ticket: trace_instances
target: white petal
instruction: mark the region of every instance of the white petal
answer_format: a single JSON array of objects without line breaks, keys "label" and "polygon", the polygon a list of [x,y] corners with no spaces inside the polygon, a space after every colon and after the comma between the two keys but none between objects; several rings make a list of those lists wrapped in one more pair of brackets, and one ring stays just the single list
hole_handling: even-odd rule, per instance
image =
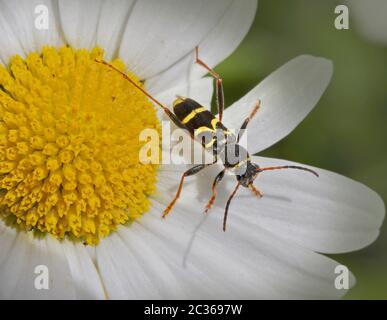
[{"label": "white petal", "polygon": [[162,298],[157,290],[157,283],[153,282],[149,276],[145,271],[143,266],[133,251],[128,249],[122,239],[116,234],[112,234],[109,238],[101,242],[96,251],[97,255],[97,261],[106,290],[109,298],[114,299],[122,298],[129,299],[143,299],[145,298],[158,299]]},{"label": "white petal", "polygon": [[[217,24],[206,36],[203,40],[198,43],[200,52],[199,53],[201,59],[211,67],[214,67],[221,62],[237,48],[247,33],[254,19],[257,6],[257,0],[252,0],[238,1],[234,0]],[[164,72],[155,76],[148,80],[148,84],[153,90],[158,92],[164,90],[169,85],[171,86],[182,81],[187,82],[199,76],[203,75],[208,72],[202,67],[194,64],[194,53],[193,50],[191,52]]]},{"label": "white petal", "polygon": [[90,247],[86,247],[82,244],[75,244],[67,240],[62,243],[72,275],[72,282],[74,283],[76,292],[75,299],[102,299],[106,298],[101,280],[97,270],[87,250]]},{"label": "white petal", "polygon": [[59,11],[62,27],[66,41],[73,47],[78,48],[84,48],[89,49],[95,47],[96,43],[96,38],[98,23],[102,5],[102,0],[59,0]]},{"label": "white petal", "polygon": [[[334,286],[335,268],[338,264],[332,260],[309,250],[282,240],[259,226],[254,226],[254,230],[237,219],[230,219],[229,230],[224,233],[221,229],[221,224],[223,209],[215,208],[203,221],[202,202],[199,207],[196,198],[205,186],[196,184],[197,180],[193,176],[185,185],[182,196],[175,208],[166,219],[161,219],[161,213],[174,194],[180,176],[175,169],[167,170],[162,169],[159,174],[158,195],[153,208],[138,221],[128,227],[119,231],[120,239],[116,238],[109,243],[111,237],[103,241],[106,247],[97,247],[98,264],[108,295],[117,298],[154,298],[156,293],[163,298],[175,297],[178,289],[180,299],[223,299],[227,298],[242,299],[277,298],[337,298],[344,294],[346,290],[336,290]],[[211,183],[207,172],[202,175],[207,184],[207,190]],[[350,284],[354,284],[354,278],[350,274]],[[159,272],[153,271],[160,266]]]},{"label": "white petal", "polygon": [[[217,299],[232,298],[236,299],[293,298],[337,298],[345,293],[335,289],[334,284],[336,262],[325,257],[278,239],[263,229],[257,228],[253,234],[247,226],[233,224],[232,228],[225,233],[221,231],[218,211],[208,217],[196,232],[190,247],[190,241],[201,218],[198,208],[192,205],[182,205],[180,210],[175,210],[174,214],[164,221],[159,217],[163,206],[159,206],[157,214],[145,216],[140,223],[143,229],[141,236],[147,243],[151,243],[154,251],[159,253],[177,277],[185,292],[182,298],[206,299],[210,298]],[[174,287],[170,286],[169,290],[173,291]]]},{"label": "white petal", "polygon": [[133,224],[129,227],[125,227],[119,228],[119,232],[102,241],[96,250],[97,254],[97,261],[99,268],[107,293],[111,299],[140,299],[181,298],[182,291],[181,286],[175,276],[165,262],[158,253],[154,251],[151,244],[146,242],[139,227]]},{"label": "white petal", "polygon": [[[54,244],[52,239],[32,239],[31,235],[26,234],[21,232],[14,236],[14,231],[7,227],[6,228],[1,221],[1,228],[3,232],[1,236],[1,240],[6,239],[10,236],[14,238],[12,246],[8,248],[7,253],[2,259],[0,269],[0,284],[1,282],[0,296],[4,299],[69,299],[74,298],[74,289],[71,280],[71,274],[65,259],[61,254],[60,248]],[[49,290],[37,290],[35,287],[35,280],[40,274],[35,272],[35,268],[40,265],[48,266],[49,276]]]},{"label": "white petal", "polygon": [[102,5],[101,12],[99,17],[97,35],[97,46],[99,46],[105,50],[105,58],[110,61],[113,57],[117,56],[119,47],[127,21],[134,4],[135,0],[111,0],[109,1],[104,1]]},{"label": "white petal", "polygon": [[[210,77],[204,77],[206,78],[201,78],[186,85],[180,85],[172,88],[154,96],[162,103],[170,107],[171,107],[177,95],[188,97],[195,100],[202,105],[210,109],[213,92],[213,79]],[[153,94],[152,90],[148,91]]]},{"label": "white petal", "polygon": [[[91,299],[104,297],[101,281],[98,277],[97,271],[85,249],[82,245],[75,245],[68,243],[60,242],[50,237],[46,237],[42,239],[36,239],[29,233],[17,232],[13,229],[5,226],[3,222],[0,222],[0,241],[2,244],[0,248],[0,298],[5,299],[69,299],[84,298]],[[48,271],[49,281],[49,289],[36,289],[35,282],[38,276],[42,275],[42,271],[35,268],[42,265],[46,266]]]},{"label": "white petal", "polygon": [[6,260],[8,256],[11,251],[14,244],[18,235],[18,234],[15,229],[5,227],[4,223],[0,221],[0,232],[1,242],[2,244],[0,248],[0,266],[2,266]]},{"label": "white petal", "polygon": [[353,16],[354,27],[367,39],[380,44],[387,45],[387,21],[386,17],[387,11],[387,1],[383,0],[370,0],[366,1],[358,0],[347,0],[347,4],[349,8],[349,14],[352,19]]},{"label": "white petal", "polygon": [[199,0],[195,1],[185,0],[167,0],[163,1],[153,0],[137,1],[127,23],[119,54],[130,70],[142,79],[146,79],[166,69],[192,51],[195,46],[212,30],[224,14],[232,0],[215,0],[211,1]]},{"label": "white petal", "polygon": [[[63,40],[60,36],[59,29],[59,24],[56,5],[55,7],[50,0],[17,0],[13,1],[2,1],[0,4],[0,11],[8,22],[14,34],[18,39],[25,54],[27,54],[32,51],[38,51],[45,45],[49,45],[58,46],[63,44]],[[48,12],[48,29],[38,29],[34,23],[38,22],[43,13],[39,7],[40,4],[46,7]]]},{"label": "white petal", "polygon": [[224,122],[228,128],[238,130],[246,117],[250,114],[251,110],[259,99],[261,100],[261,108],[247,127],[247,145],[249,152],[253,154],[267,148],[283,138],[291,132],[306,116],[313,108],[318,101],[325,90],[330,80],[333,70],[332,63],[328,60],[311,56],[303,55],[292,60],[278,69],[260,83],[246,95],[224,111]]},{"label": "white petal", "polygon": [[[385,213],[385,208],[382,199],[373,191],[364,185],[338,174],[321,169],[305,166],[316,171],[320,175],[319,179],[308,173],[297,170],[281,170],[261,173],[255,181],[255,185],[264,195],[262,199],[257,199],[248,192],[235,199],[233,212],[251,227],[259,226],[289,241],[295,242],[304,247],[316,251],[326,253],[341,253],[360,249],[370,244],[377,238]],[[282,165],[299,165],[289,161],[258,157],[252,159],[262,167]]]},{"label": "white petal", "polygon": [[[205,40],[200,43],[199,48],[199,53],[200,57],[205,63],[211,67],[214,67],[228,57],[240,44],[248,32],[254,20],[256,14],[258,2],[257,0],[246,0],[244,1],[234,1],[215,28],[206,36]],[[205,69],[195,64],[193,72],[197,74],[197,76],[201,76],[207,73]]]},{"label": "white petal", "polygon": [[3,65],[7,65],[9,61],[10,57],[14,56],[14,55],[18,54],[23,56],[23,50],[18,39],[12,30],[11,27],[4,17],[2,12],[0,10],[0,46],[1,50],[0,51],[0,61]]}]

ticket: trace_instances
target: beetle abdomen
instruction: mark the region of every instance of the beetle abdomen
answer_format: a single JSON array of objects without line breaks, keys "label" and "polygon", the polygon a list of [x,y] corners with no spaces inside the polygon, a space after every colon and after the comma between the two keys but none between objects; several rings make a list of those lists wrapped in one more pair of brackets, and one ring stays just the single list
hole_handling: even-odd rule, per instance
[{"label": "beetle abdomen", "polygon": [[212,147],[216,141],[216,134],[218,129],[222,133],[226,135],[230,134],[226,127],[209,111],[201,105],[192,99],[179,97],[175,101],[173,105],[175,115],[179,118],[179,119],[187,128],[194,137],[200,141],[205,148]]}]

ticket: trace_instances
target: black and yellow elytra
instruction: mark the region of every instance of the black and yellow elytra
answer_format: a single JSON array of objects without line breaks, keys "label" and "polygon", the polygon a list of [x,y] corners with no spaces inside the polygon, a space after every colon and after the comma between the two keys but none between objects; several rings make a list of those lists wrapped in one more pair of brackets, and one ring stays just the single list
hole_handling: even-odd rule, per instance
[{"label": "black and yellow elytra", "polygon": [[[174,113],[181,122],[195,139],[197,139],[202,145],[206,149],[214,148],[215,150],[226,143],[226,137],[227,139],[235,140],[234,135],[221,123],[217,117],[204,107],[197,102],[189,98],[184,98],[179,96],[174,102],[173,105]],[[216,133],[222,133],[224,137],[221,142],[218,140],[219,134]]]}]

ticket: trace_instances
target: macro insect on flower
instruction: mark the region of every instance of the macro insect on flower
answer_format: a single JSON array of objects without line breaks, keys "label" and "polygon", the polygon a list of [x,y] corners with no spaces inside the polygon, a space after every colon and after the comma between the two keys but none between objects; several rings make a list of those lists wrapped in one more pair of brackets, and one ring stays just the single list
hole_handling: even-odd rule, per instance
[{"label": "macro insect on flower", "polygon": [[[290,165],[261,168],[256,164],[252,162],[251,157],[245,148],[239,145],[241,134],[237,137],[222,124],[222,117],[224,109],[224,96],[222,78],[204,62],[199,57],[199,48],[195,47],[195,62],[205,68],[214,78],[216,82],[216,89],[218,116],[218,119],[207,109],[192,99],[179,96],[173,103],[174,114],[173,113],[122,72],[110,64],[105,61],[95,61],[105,65],[120,73],[127,80],[148,97],[166,113],[166,114],[178,127],[187,131],[193,139],[197,139],[205,149],[210,150],[213,155],[213,162],[206,164],[202,164],[196,165],[184,172],[181,178],[177,192],[174,198],[164,211],[162,217],[165,218],[172,209],[180,195],[183,185],[185,177],[193,175],[208,167],[217,163],[219,156],[225,168],[217,174],[212,185],[212,195],[206,206],[205,213],[210,209],[214,202],[216,197],[216,188],[223,178],[227,170],[236,176],[237,182],[236,186],[228,198],[226,205],[223,222],[223,229],[225,232],[229,206],[232,200],[240,186],[248,188],[258,197],[262,197],[261,193],[253,184],[259,173],[269,170],[290,169],[295,169],[307,171],[318,177],[318,174],[314,171],[305,167]],[[250,114],[242,123],[239,132],[243,132],[249,123],[257,113],[261,105],[261,101],[257,101]]]},{"label": "macro insect on flower", "polygon": [[[274,171],[259,178],[259,188],[264,190],[264,197],[257,202],[255,193],[240,188],[224,233],[219,226],[219,217],[223,217],[226,199],[235,183],[235,177],[224,176],[210,214],[200,214],[211,196],[211,185],[221,169],[216,163],[187,181],[172,214],[161,220],[160,215],[176,194],[184,169],[171,165],[141,164],[138,158],[143,142],[139,141],[139,133],[148,128],[161,131],[161,120],[166,118],[146,96],[118,73],[95,61],[105,61],[121,71],[163,105],[171,105],[176,95],[189,97],[203,106],[211,106],[213,78],[206,77],[207,70],[194,62],[196,45],[200,48],[200,57],[212,69],[236,49],[250,28],[257,8],[257,0],[163,0],[100,0],[16,1],[0,0],[0,297],[31,299],[115,299],[334,298],[340,298],[347,291],[334,288],[336,261],[321,254],[353,251],[367,246],[377,238],[384,215],[384,205],[379,196],[367,187],[335,173],[309,167],[320,175],[318,179],[295,170]],[[314,107],[327,87],[333,71],[331,62],[323,58],[304,55],[293,59],[267,77],[246,95],[223,112],[222,122],[226,128],[239,128],[260,99],[263,106],[249,124],[247,143],[252,162],[263,168],[275,166],[303,166],[292,162],[253,156],[290,133]],[[34,9],[37,4],[46,6],[50,22],[47,31],[34,28]],[[49,290],[36,290],[36,266],[45,266],[49,273]],[[196,236],[184,265],[183,260],[193,232]],[[352,286],[355,279],[350,273],[349,281]],[[204,216],[205,221],[196,229]]]}]

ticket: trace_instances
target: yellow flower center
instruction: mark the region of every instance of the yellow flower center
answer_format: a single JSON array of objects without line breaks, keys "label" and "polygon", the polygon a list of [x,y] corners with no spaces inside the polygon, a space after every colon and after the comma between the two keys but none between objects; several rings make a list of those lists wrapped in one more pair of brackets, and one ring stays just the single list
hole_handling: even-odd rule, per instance
[{"label": "yellow flower center", "polygon": [[[115,71],[94,61],[103,57],[103,51],[98,48],[91,50],[74,50],[69,47],[56,48],[46,47],[39,53],[30,53],[26,59],[16,56],[9,61],[9,71],[0,65],[0,216],[25,230],[34,230],[40,233],[51,234],[60,239],[66,236],[94,244],[114,230],[120,224],[124,224],[140,216],[148,210],[150,203],[148,197],[155,189],[157,165],[139,163],[139,150],[145,142],[139,142],[139,133],[146,128],[161,129],[153,106],[146,97]],[[122,71],[125,65],[118,59],[111,63]],[[130,78],[142,85],[133,74],[129,74]]]}]

